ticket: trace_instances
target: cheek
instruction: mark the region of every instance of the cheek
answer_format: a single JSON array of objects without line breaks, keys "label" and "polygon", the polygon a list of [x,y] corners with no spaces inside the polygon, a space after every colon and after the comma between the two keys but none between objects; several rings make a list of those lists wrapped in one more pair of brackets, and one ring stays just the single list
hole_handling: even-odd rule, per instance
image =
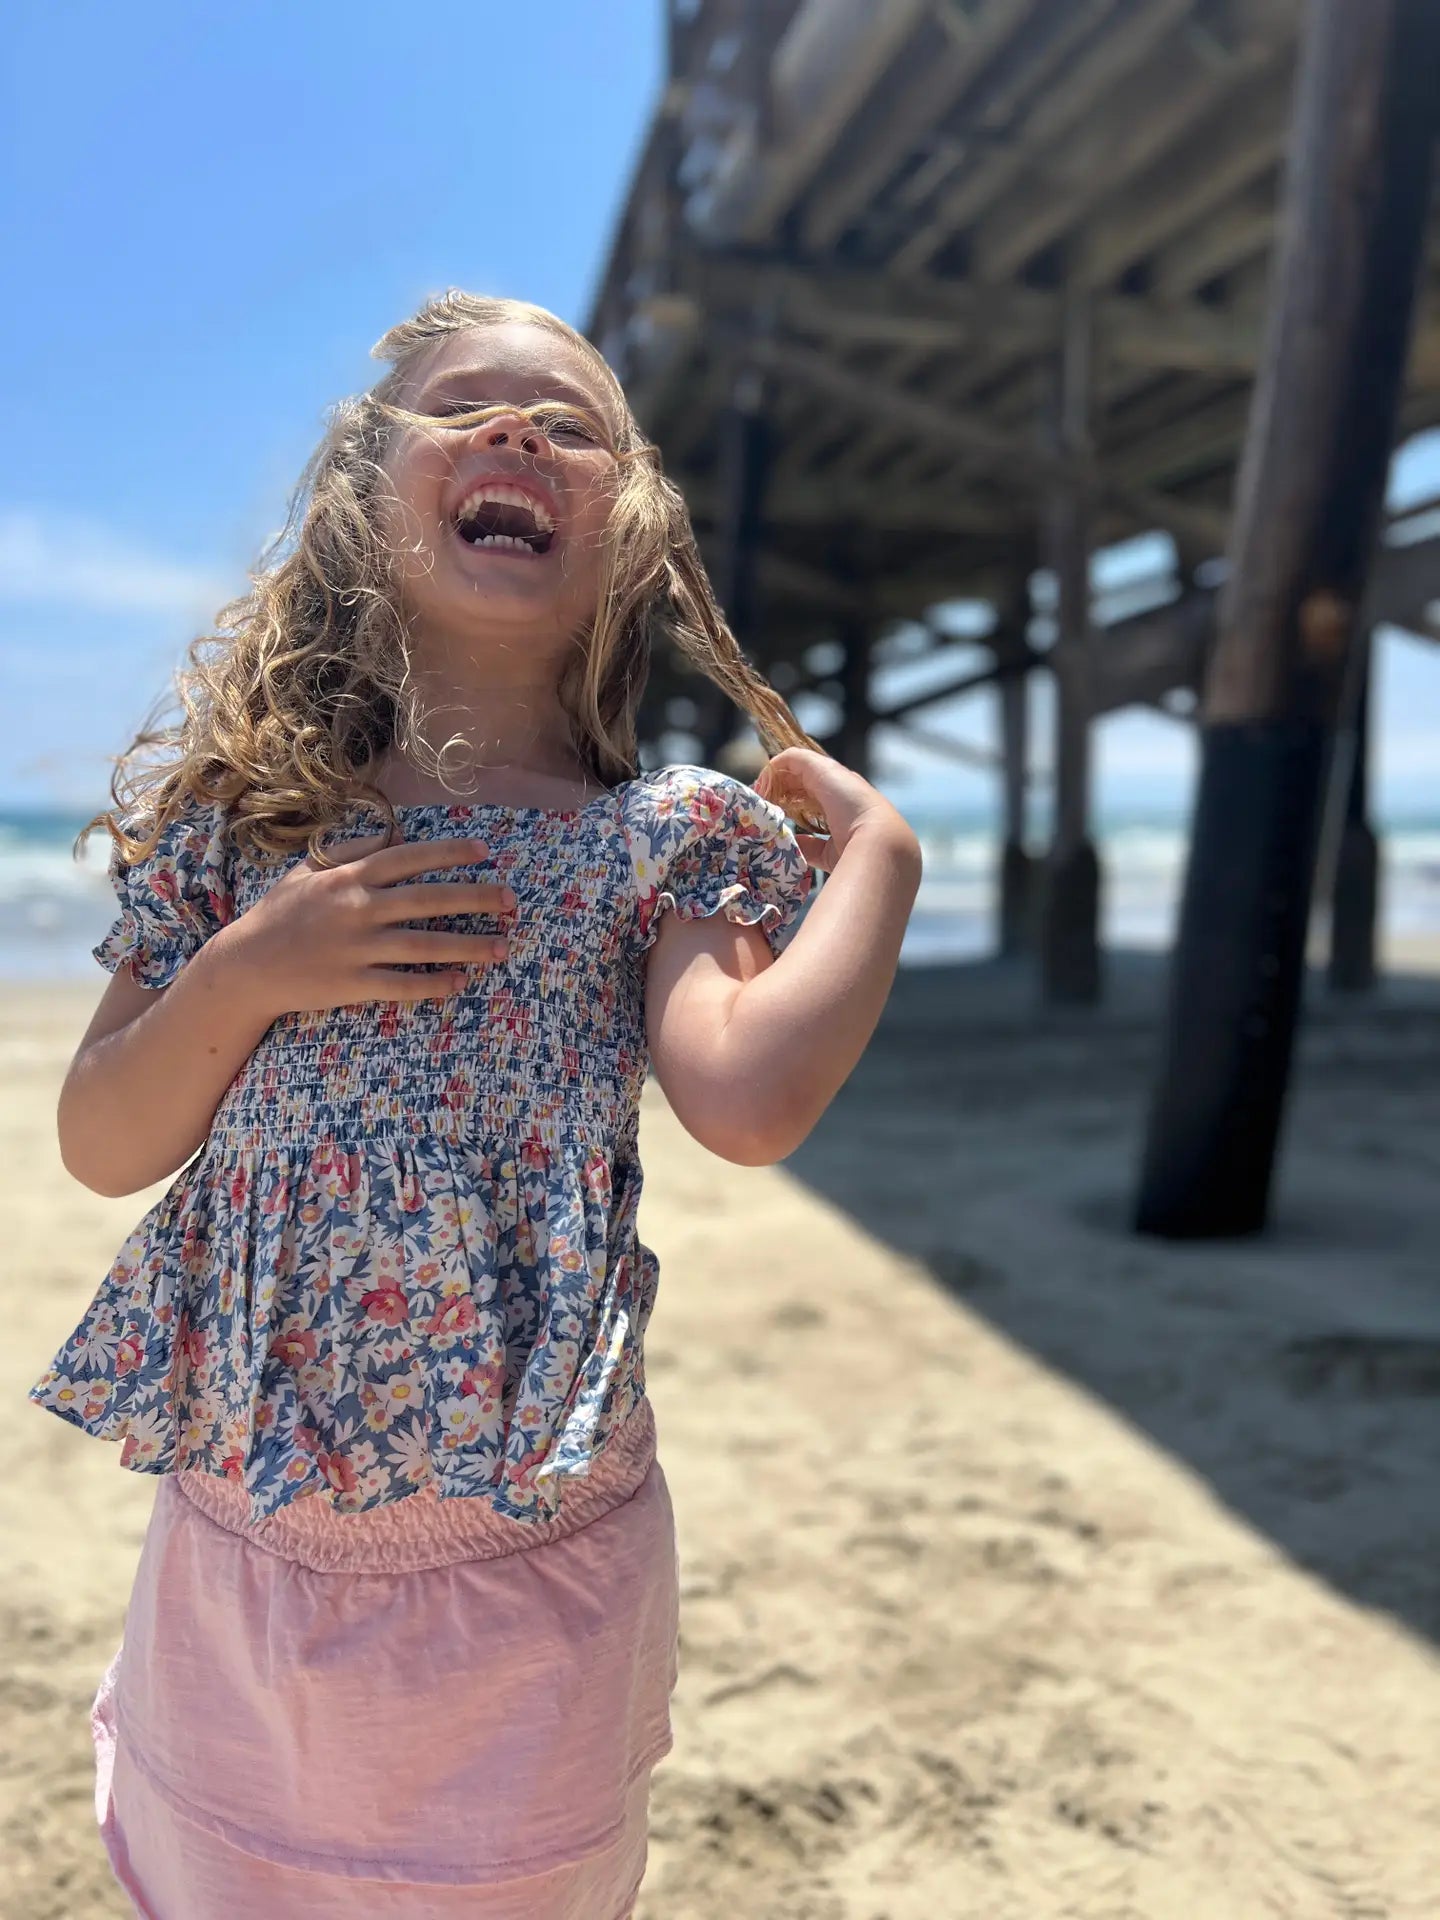
[{"label": "cheek", "polygon": [[602,478],[583,486],[572,497],[571,516],[572,536],[585,555],[598,563],[599,552],[615,506],[615,489],[606,479]]},{"label": "cheek", "polygon": [[383,477],[377,502],[378,524],[389,544],[413,546],[417,540],[427,540],[442,477],[435,470],[437,462],[434,450],[422,445],[403,445],[389,453],[382,466]]}]

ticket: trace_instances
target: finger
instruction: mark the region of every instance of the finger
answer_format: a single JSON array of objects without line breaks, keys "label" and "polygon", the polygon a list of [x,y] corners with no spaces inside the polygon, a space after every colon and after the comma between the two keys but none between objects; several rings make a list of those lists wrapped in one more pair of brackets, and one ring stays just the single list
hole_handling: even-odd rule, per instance
[{"label": "finger", "polygon": [[504,935],[463,935],[448,931],[410,930],[389,933],[374,945],[375,958],[381,962],[432,962],[486,965],[505,958],[510,944]]},{"label": "finger", "polygon": [[365,1001],[393,1001],[410,1002],[436,997],[444,998],[464,991],[472,975],[466,969],[452,969],[430,973],[407,973],[380,967],[364,969],[364,991],[357,997]]},{"label": "finger", "polygon": [[805,834],[796,834],[796,841],[808,864],[825,872],[833,871],[836,858],[834,843],[830,837]]},{"label": "finger", "polygon": [[488,853],[488,846],[483,841],[468,839],[449,839],[396,842],[386,847],[378,839],[368,838],[370,843],[352,842],[326,850],[334,859],[348,856],[349,847],[357,845],[363,850],[353,858],[364,862],[365,872],[361,877],[369,884],[380,886],[404,880],[414,874],[443,867],[476,863]]},{"label": "finger", "polygon": [[442,914],[483,913],[498,915],[513,911],[518,903],[512,890],[498,883],[438,883],[398,885],[376,889],[376,901],[383,918],[388,921]]}]

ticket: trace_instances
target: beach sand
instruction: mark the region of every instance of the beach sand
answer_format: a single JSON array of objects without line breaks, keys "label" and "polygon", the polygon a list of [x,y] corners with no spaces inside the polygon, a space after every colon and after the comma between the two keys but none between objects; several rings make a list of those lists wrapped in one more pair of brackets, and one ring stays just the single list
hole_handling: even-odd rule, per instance
[{"label": "beach sand", "polygon": [[[1037,1017],[1028,972],[993,966],[902,973],[873,1046],[811,1139],[780,1168],[736,1169],[702,1151],[647,1088],[641,1230],[664,1270],[647,1346],[651,1395],[680,1532],[683,1608],[675,1750],[654,1775],[650,1864],[638,1920],[1231,1920],[1434,1916],[1440,1879],[1440,1165],[1440,954],[1417,946],[1398,956],[1410,970],[1364,1007],[1313,996],[1289,1117],[1274,1234],[1256,1244],[1167,1246],[1125,1232],[1162,985],[1155,961],[1117,957],[1103,1011]],[[97,1920],[126,1914],[95,1835],[86,1711],[117,1635],[155,1484],[23,1398],[154,1193],[105,1201],[64,1175],[54,1141],[54,1097],[96,990],[0,989],[7,1338],[3,1351],[5,1713],[0,1755],[5,1920]]]}]

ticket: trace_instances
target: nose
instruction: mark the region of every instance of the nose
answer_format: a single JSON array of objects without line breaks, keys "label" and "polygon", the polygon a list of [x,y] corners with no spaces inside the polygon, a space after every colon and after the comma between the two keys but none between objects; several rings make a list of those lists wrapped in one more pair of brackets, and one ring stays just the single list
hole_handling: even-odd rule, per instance
[{"label": "nose", "polygon": [[482,436],[486,445],[493,447],[515,446],[527,453],[534,454],[540,451],[544,436],[526,416],[517,410],[504,413],[493,418],[482,428]]}]

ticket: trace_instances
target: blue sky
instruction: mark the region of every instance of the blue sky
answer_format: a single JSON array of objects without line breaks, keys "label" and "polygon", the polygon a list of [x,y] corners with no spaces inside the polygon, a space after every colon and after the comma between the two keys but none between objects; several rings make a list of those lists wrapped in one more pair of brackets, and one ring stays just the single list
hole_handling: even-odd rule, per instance
[{"label": "blue sky", "polygon": [[[582,323],[660,75],[660,0],[549,0],[545,6],[484,5],[432,17],[373,0],[252,1],[242,8],[24,0],[7,17],[0,186],[10,297],[2,311],[6,464],[0,479],[0,671],[9,723],[0,742],[0,802],[103,803],[109,765],[215,607],[243,584],[244,572],[273,528],[333,399],[373,379],[370,343],[430,292],[449,284],[528,297]],[[1386,645],[1381,684],[1382,770],[1396,797],[1436,795],[1424,775],[1440,758],[1440,657],[1402,641]],[[1191,758],[1187,732],[1161,720],[1128,715],[1101,729],[1101,801],[1184,800]],[[988,798],[988,785],[923,760],[915,791],[948,785],[968,801]],[[946,726],[985,739],[989,703],[975,703]]]}]

